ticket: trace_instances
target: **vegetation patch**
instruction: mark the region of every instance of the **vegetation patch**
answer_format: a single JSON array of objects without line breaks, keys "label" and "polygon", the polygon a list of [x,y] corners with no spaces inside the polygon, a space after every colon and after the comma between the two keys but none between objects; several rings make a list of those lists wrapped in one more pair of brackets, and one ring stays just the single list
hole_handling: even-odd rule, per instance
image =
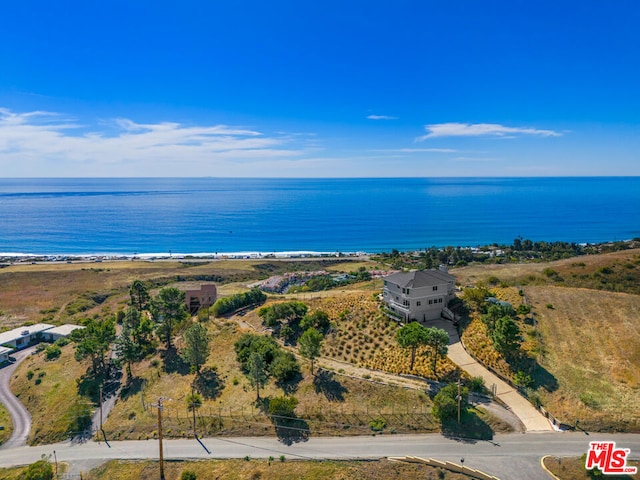
[{"label": "vegetation patch", "polygon": [[[393,462],[385,459],[364,461],[337,461],[333,460],[313,461],[291,461],[283,457],[283,461],[272,459],[249,459],[176,462],[165,463],[165,475],[167,480],[179,480],[183,471],[193,472],[197,479],[223,478],[230,480],[296,480],[300,479],[311,480],[341,480],[345,479],[356,480],[382,479],[389,480],[406,480],[418,478],[429,480],[468,480],[468,476],[433,467],[409,463]],[[121,480],[156,480],[159,475],[159,466],[157,462],[112,461],[95,469],[86,476],[87,480],[104,480],[114,478]]]},{"label": "vegetation patch", "polygon": [[45,443],[52,443],[64,440],[79,433],[86,427],[95,406],[89,396],[79,395],[78,383],[88,367],[88,363],[74,360],[74,349],[71,344],[61,348],[61,355],[57,360],[47,361],[44,352],[29,357],[22,362],[11,379],[10,388],[31,413],[33,425],[28,441],[30,445]]}]

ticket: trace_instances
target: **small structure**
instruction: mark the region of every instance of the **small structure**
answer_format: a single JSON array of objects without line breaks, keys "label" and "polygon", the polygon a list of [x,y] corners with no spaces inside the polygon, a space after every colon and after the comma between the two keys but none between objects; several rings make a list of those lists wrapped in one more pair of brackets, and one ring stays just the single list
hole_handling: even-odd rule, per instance
[{"label": "small structure", "polygon": [[87,327],[76,325],[70,324],[66,324],[44,331],[42,334],[44,340],[47,341],[53,342],[61,338],[65,338],[69,336],[71,332],[78,329],[83,329]]},{"label": "small structure", "polygon": [[405,322],[414,320],[421,321],[434,320],[442,317],[443,313],[447,306],[448,302],[454,298],[455,277],[441,270],[427,270],[404,273],[400,272],[384,277],[383,300],[393,314]]},{"label": "small structure", "polygon": [[4,363],[9,361],[9,356],[10,354],[13,350],[10,348],[0,346],[0,365],[4,364]]},{"label": "small structure", "polygon": [[185,290],[185,301],[187,308],[192,315],[194,315],[202,308],[209,308],[214,304],[217,298],[217,290],[215,284],[204,284],[206,285],[201,285],[199,290]]},{"label": "small structure", "polygon": [[1,333],[0,334],[0,346],[6,346],[15,349],[22,349],[43,339],[43,332],[54,328],[54,325],[38,323],[33,325],[20,327]]}]

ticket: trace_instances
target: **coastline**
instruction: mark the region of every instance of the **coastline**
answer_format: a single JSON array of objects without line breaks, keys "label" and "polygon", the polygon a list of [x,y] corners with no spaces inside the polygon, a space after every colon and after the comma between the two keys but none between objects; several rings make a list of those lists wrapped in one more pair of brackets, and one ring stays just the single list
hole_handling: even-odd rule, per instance
[{"label": "coastline", "polygon": [[297,251],[262,252],[255,251],[229,252],[169,253],[121,254],[117,253],[67,254],[39,254],[8,252],[0,252],[0,262],[14,262],[18,263],[35,262],[56,262],[60,263],[69,262],[92,262],[113,261],[154,261],[205,260],[254,259],[292,259],[315,258],[338,258],[342,257],[359,258],[368,257],[372,253],[364,252],[324,252],[303,250]]}]

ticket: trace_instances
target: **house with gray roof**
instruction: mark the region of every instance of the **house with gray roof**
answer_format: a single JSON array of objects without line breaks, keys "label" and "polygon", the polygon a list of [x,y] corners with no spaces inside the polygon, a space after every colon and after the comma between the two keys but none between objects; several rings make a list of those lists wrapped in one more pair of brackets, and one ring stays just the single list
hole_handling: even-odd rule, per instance
[{"label": "house with gray roof", "polygon": [[424,271],[400,272],[384,277],[383,300],[391,312],[406,322],[414,320],[421,321],[434,320],[442,317],[449,301],[454,299],[455,277],[442,270],[422,270]]}]

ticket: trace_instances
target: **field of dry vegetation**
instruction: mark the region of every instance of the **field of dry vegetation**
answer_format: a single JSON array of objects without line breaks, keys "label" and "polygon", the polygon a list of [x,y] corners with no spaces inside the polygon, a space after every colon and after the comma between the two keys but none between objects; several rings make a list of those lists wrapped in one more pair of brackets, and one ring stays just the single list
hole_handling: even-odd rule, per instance
[{"label": "field of dry vegetation", "polygon": [[[536,358],[553,383],[558,383],[556,388],[539,388],[537,392],[545,408],[563,421],[572,425],[578,420],[583,429],[601,431],[640,431],[640,296],[636,293],[640,280],[640,253],[636,251],[624,251],[609,254],[582,257],[542,264],[499,265],[466,267],[452,271],[464,285],[480,282],[492,287],[497,296],[513,303],[514,307],[526,299],[537,323],[518,321],[525,349],[532,358]],[[486,336],[484,326],[479,319],[473,319],[462,337],[480,359],[506,376],[513,378],[514,372],[504,360],[491,346],[491,342]],[[518,300],[517,290],[522,290],[524,296]],[[498,288],[501,286],[518,285],[518,288]],[[506,299],[504,292],[517,292]]]}]

